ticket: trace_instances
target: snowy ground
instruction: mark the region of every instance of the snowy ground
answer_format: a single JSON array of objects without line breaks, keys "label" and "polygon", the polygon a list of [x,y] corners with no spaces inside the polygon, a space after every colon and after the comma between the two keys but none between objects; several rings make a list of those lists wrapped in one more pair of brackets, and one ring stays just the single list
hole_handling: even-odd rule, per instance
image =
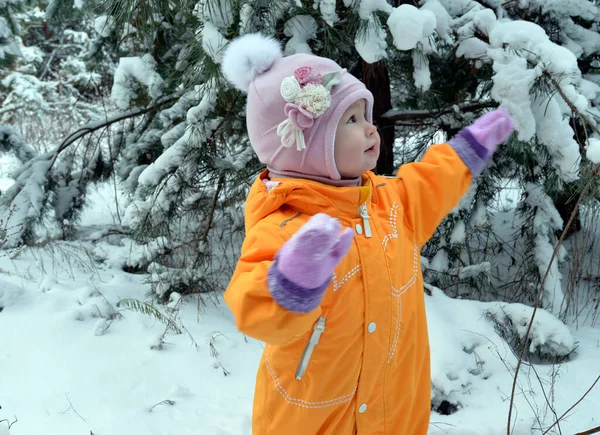
[{"label": "snowy ground", "polygon": [[[198,312],[198,300],[189,300],[181,307],[179,319],[186,330],[181,334],[167,334],[161,349],[156,349],[166,326],[150,317],[115,306],[123,298],[143,299],[147,290],[142,277],[90,263],[83,243],[62,243],[24,251],[16,258],[0,257],[0,381],[0,421],[0,435],[121,435],[250,434],[251,408],[255,373],[262,349],[262,344],[239,334],[225,305],[208,303]],[[499,305],[449,299],[436,289],[427,301],[432,347],[433,380],[442,394],[462,404],[462,408],[450,417],[432,413],[430,434],[504,434],[514,368],[516,360],[509,348],[496,334],[484,311],[499,309]],[[541,385],[557,414],[561,415],[580,398],[600,374],[600,323],[593,327],[589,323],[578,327],[547,324],[538,331],[539,340],[568,341],[570,331],[578,342],[577,354],[572,360],[559,366],[543,365],[523,367],[517,390],[513,415],[520,434],[542,433],[531,429],[539,418],[546,427],[555,419],[548,407]],[[600,425],[600,388],[599,384],[564,420],[560,427],[563,434],[574,434]],[[84,216],[85,225],[95,226],[111,222],[113,217],[110,197],[105,193],[95,196],[95,204]],[[7,433],[6,425],[18,419]]]}]

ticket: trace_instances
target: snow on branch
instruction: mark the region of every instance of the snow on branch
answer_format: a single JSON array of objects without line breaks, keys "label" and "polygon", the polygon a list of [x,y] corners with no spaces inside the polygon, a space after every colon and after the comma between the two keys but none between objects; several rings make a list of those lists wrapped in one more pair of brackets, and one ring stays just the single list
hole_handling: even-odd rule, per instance
[{"label": "snow on branch", "polygon": [[147,54],[141,57],[125,57],[121,58],[114,77],[114,82],[111,94],[111,99],[121,111],[130,108],[130,101],[138,96],[137,92],[139,88],[139,84],[146,86],[149,96],[155,100],[162,96],[163,80],[155,70],[156,64],[151,55]]},{"label": "snow on branch", "polygon": [[521,350],[524,340],[527,340],[528,350],[529,355],[534,355],[542,360],[561,361],[569,357],[576,350],[576,343],[567,326],[549,312],[541,309],[537,310],[530,333],[527,337],[528,326],[533,314],[533,308],[519,303],[497,303],[487,309],[488,318],[494,321],[496,328],[507,342],[512,345],[517,354]]},{"label": "snow on branch", "polygon": [[[33,224],[41,216],[44,204],[46,200],[46,193],[50,179],[48,173],[52,164],[52,153],[45,153],[29,161],[18,170],[20,174],[16,179],[14,184],[0,197],[0,216],[8,216],[11,210],[15,210],[12,216],[13,222],[17,225],[22,225],[24,231],[31,230]],[[15,247],[21,244],[23,235],[23,231],[14,234],[6,240],[6,247]]]},{"label": "snow on branch", "polygon": [[563,228],[563,221],[555,207],[551,199],[540,185],[529,183],[526,188],[526,202],[535,212],[533,223],[534,243],[534,255],[540,276],[544,276],[549,267],[547,279],[543,282],[543,290],[541,302],[541,306],[552,311],[556,314],[559,313],[563,304],[564,296],[562,289],[562,275],[559,270],[558,265],[556,261],[551,261],[553,258],[555,232]]},{"label": "snow on branch", "polygon": [[[126,119],[139,116],[157,109],[165,105],[171,104],[179,97],[169,97],[154,105],[143,109],[136,109],[128,112],[115,115],[102,120],[91,122],[87,124],[68,136],[54,151],[42,154],[29,159],[10,175],[16,181],[0,198],[0,216],[8,216],[9,210],[14,210],[12,217],[12,223],[23,227],[23,231],[16,233],[7,242],[7,247],[14,247],[20,245],[23,241],[23,235],[32,232],[34,224],[40,220],[49,204],[48,198],[51,187],[58,190],[56,194],[59,200],[57,204],[59,213],[64,211],[65,202],[73,198],[73,187],[61,190],[60,186],[51,186],[52,178],[50,173],[61,153],[82,138],[94,132]],[[13,131],[3,126],[0,132],[0,146],[4,149],[10,145],[18,149],[26,149],[18,137],[9,133]],[[21,151],[22,155],[29,156],[28,151]]]},{"label": "snow on branch", "polygon": [[19,135],[9,126],[4,126],[0,125],[0,152],[13,152],[21,162],[25,162],[33,158],[36,153],[33,148],[25,144]]},{"label": "snow on branch", "polygon": [[197,91],[202,97],[199,104],[189,109],[186,116],[188,124],[183,135],[164,151],[165,152],[146,168],[141,173],[138,180],[142,186],[157,186],[166,174],[167,175],[182,166],[184,157],[187,155],[189,148],[203,142],[210,133],[210,126],[204,124],[207,117],[214,109],[217,102],[217,91],[215,82],[211,82],[198,87]]}]

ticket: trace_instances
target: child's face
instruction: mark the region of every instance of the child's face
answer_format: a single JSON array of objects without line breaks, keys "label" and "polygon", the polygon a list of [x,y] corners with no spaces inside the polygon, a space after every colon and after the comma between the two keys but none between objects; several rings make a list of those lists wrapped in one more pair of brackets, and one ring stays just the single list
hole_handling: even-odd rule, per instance
[{"label": "child's face", "polygon": [[336,132],[334,154],[337,168],[342,178],[355,178],[361,176],[364,172],[375,168],[380,150],[380,138],[376,127],[365,119],[365,113],[366,101],[362,99],[356,102],[347,109],[343,115],[338,125]]}]

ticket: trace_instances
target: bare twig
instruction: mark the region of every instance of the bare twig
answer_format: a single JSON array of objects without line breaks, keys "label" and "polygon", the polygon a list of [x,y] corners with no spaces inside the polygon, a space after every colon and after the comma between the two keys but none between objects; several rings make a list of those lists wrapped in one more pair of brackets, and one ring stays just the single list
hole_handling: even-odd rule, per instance
[{"label": "bare twig", "polygon": [[[546,404],[554,416],[557,422],[559,418],[546,392],[544,387],[543,382],[533,364],[530,366],[533,371],[537,379],[543,393]],[[554,388],[554,382],[555,378],[554,365],[553,370],[554,373],[552,377],[552,382],[550,392],[551,396],[554,396],[553,392]],[[558,430],[560,435],[562,435],[562,431],[559,423],[558,425]],[[540,430],[543,428],[540,424]]]},{"label": "bare twig", "polygon": [[[578,197],[568,221],[565,226],[553,252],[536,297],[531,318],[525,335],[523,339],[523,346],[515,371],[511,393],[511,398],[509,408],[507,426],[507,435],[511,435],[511,421],[516,387],[519,370],[523,360],[524,355],[528,346],[528,340],[544,288],[545,283],[550,272],[553,263],[572,223],[575,218],[578,209],[586,193],[590,189],[595,178],[600,172],[600,165],[596,165]],[[557,91],[574,112],[580,114],[583,120],[591,126],[596,132],[600,133],[597,128],[586,119],[569,100],[560,88],[557,82],[546,72],[548,79],[556,86]]]},{"label": "bare twig", "polygon": [[[570,408],[561,415],[559,419],[552,424],[542,435],[546,434],[556,425],[573,409],[586,397],[600,380],[600,374],[593,383],[583,395],[580,399],[575,402]],[[595,430],[599,428],[596,428],[591,430],[594,430],[598,433],[600,430]],[[587,433],[593,433],[595,432],[591,432],[587,431],[589,432],[584,432],[584,434]]]},{"label": "bare twig", "polygon": [[586,183],[574,207],[574,210],[565,226],[553,252],[544,276],[540,284],[540,288],[537,294],[532,313],[525,336],[523,338],[523,345],[519,359],[516,366],[512,389],[508,415],[507,431],[507,435],[511,435],[511,420],[518,374],[526,351],[528,347],[528,341],[536,313],[539,306],[542,294],[544,290],[544,285],[550,272],[552,265],[565,238],[569,228],[575,217],[577,211],[586,193],[591,186],[595,178],[600,172],[600,164],[594,170],[592,175]]},{"label": "bare twig", "polygon": [[172,400],[166,399],[156,404],[149,409],[149,412],[152,412],[155,407],[162,405],[167,405],[171,406],[175,405],[176,402]]},{"label": "bare twig", "polygon": [[[527,348],[527,344],[535,316],[540,303],[541,296],[544,291],[544,285],[550,273],[550,269],[554,261],[572,223],[574,219],[586,193],[590,189],[595,178],[600,172],[600,165],[596,165],[590,177],[581,191],[571,214],[555,247],[543,278],[540,284],[540,288],[537,294],[533,308],[533,312],[523,340],[523,347],[515,370],[508,412],[508,420],[506,430],[507,435],[510,435],[510,430],[512,414],[515,396],[515,391],[520,368]],[[572,105],[558,87],[558,91],[568,104]],[[578,112],[574,105],[572,109]],[[558,83],[554,82],[557,87]]]},{"label": "bare twig", "polygon": [[587,430],[586,431],[575,434],[576,435],[589,435],[593,434],[598,433],[600,432],[600,426],[598,426],[598,427]]},{"label": "bare twig", "polygon": [[79,418],[83,421],[87,423],[87,421],[77,412],[73,406],[67,393],[65,393],[65,396],[67,400],[69,403],[70,407]]},{"label": "bare twig", "polygon": [[209,344],[211,355],[215,360],[218,365],[219,366],[220,366],[223,372],[224,376],[228,376],[230,373],[222,364],[218,358],[219,355],[214,343],[216,337],[221,336],[227,338],[225,335],[219,332],[214,332],[216,333],[213,333],[210,340],[209,339]]},{"label": "bare twig", "polygon": [[8,427],[9,430],[14,424],[18,422],[18,419],[15,415],[15,420],[12,422],[11,423],[8,419],[4,419],[0,420],[0,423],[5,422],[7,423]]}]

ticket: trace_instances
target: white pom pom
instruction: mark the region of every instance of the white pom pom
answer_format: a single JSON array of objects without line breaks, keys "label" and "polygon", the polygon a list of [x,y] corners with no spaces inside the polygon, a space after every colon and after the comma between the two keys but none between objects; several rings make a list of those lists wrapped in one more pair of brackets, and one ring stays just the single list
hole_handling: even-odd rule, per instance
[{"label": "white pom pom", "polygon": [[283,56],[280,43],[276,40],[258,33],[244,35],[235,39],[228,44],[224,53],[221,65],[222,71],[228,81],[230,81],[235,87],[244,92],[248,91],[250,84],[257,76],[270,68],[275,61]]}]

